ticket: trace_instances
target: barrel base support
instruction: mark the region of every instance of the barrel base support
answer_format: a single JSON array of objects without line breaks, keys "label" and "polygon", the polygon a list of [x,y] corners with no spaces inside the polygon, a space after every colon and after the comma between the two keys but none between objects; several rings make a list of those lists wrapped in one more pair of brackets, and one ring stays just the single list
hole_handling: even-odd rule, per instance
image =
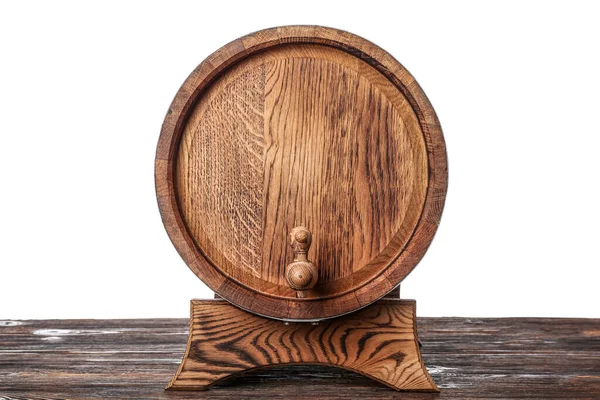
[{"label": "barrel base support", "polygon": [[321,321],[317,324],[302,322],[284,322],[258,316],[242,310],[223,300],[191,300],[190,330],[186,352],[176,374],[168,385],[166,390],[205,390],[216,383],[254,369],[289,364],[318,364],[338,367],[359,373],[399,391],[440,392],[428,373],[421,359],[416,326],[416,301],[410,300],[382,299],[363,309],[340,317]]}]

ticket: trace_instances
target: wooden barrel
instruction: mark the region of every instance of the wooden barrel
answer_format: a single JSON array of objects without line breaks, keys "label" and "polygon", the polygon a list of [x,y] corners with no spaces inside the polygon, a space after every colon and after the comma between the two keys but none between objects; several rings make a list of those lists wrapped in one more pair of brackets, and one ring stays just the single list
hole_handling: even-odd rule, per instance
[{"label": "wooden barrel", "polygon": [[157,195],[162,218],[172,242],[193,272],[221,297],[250,312],[278,319],[310,320],[334,317],[362,308],[387,294],[415,267],[429,246],[440,220],[447,187],[447,166],[444,141],[438,119],[423,91],[405,68],[385,51],[366,40],[347,32],[316,26],[287,26],[260,31],[233,41],[209,56],[194,70],[177,93],[165,118],[157,148],[155,172]]}]

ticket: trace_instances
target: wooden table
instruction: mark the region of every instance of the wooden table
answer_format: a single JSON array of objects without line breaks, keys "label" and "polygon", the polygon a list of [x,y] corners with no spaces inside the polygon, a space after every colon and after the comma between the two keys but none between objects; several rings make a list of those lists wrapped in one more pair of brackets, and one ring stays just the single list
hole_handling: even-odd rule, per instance
[{"label": "wooden table", "polygon": [[298,366],[256,371],[215,387],[208,392],[164,392],[164,388],[175,372],[185,350],[187,337],[187,319],[129,320],[52,320],[0,321],[0,399],[116,398],[175,399],[299,398],[306,399],[346,398],[351,399],[460,399],[483,398],[573,398],[600,399],[600,319],[513,319],[421,318],[418,322],[424,361],[442,394],[399,393],[356,374],[328,367]]}]

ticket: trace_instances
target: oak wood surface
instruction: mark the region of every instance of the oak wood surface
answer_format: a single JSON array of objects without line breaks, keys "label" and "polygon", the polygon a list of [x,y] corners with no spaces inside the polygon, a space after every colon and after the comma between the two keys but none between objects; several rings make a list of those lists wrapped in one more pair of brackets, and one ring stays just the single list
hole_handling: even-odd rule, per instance
[{"label": "oak wood surface", "polygon": [[[174,244],[190,268],[215,292],[238,306],[261,315],[286,319],[314,319],[334,317],[364,307],[386,294],[412,270],[427,249],[441,217],[447,178],[445,148],[442,133],[433,109],[413,77],[385,51],[360,37],[338,30],[312,26],[290,26],[255,32],[223,47],[198,66],[178,92],[164,121],[156,156],[156,179],[157,195],[163,221]],[[291,228],[303,224],[314,234],[310,257],[319,272],[317,284],[299,299],[286,282],[285,269],[294,257],[286,241]]]},{"label": "oak wood surface", "polygon": [[295,366],[258,370],[219,384],[207,392],[170,392],[163,389],[176,371],[185,351],[188,333],[188,319],[116,320],[0,320],[0,399],[255,399],[259,398],[288,399],[432,399],[600,399],[600,319],[474,318],[419,318],[417,322],[423,360],[442,393],[398,393],[383,385],[357,374],[340,369],[317,366]]},{"label": "oak wood surface", "polygon": [[396,390],[438,392],[437,387],[425,369],[420,355],[416,327],[416,315],[415,302],[411,300],[381,300],[361,311],[316,324],[302,323],[286,323],[268,318],[260,317],[244,311],[222,300],[192,300],[188,346],[180,367],[167,388],[174,390],[204,390],[220,381],[254,369],[289,364],[313,364],[334,366],[356,372],[387,385]]}]

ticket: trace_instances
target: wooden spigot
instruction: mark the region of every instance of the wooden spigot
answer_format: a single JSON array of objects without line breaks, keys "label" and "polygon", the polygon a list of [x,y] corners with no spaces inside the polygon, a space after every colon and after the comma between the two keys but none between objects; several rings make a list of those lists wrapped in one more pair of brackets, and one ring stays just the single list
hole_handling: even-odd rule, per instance
[{"label": "wooden spigot", "polygon": [[318,272],[316,266],[308,260],[307,256],[312,240],[312,234],[307,228],[299,226],[292,229],[289,235],[290,244],[294,252],[294,259],[286,268],[285,274],[287,282],[292,289],[296,290],[296,296],[303,299],[306,295],[306,291],[314,287],[318,278]]}]

